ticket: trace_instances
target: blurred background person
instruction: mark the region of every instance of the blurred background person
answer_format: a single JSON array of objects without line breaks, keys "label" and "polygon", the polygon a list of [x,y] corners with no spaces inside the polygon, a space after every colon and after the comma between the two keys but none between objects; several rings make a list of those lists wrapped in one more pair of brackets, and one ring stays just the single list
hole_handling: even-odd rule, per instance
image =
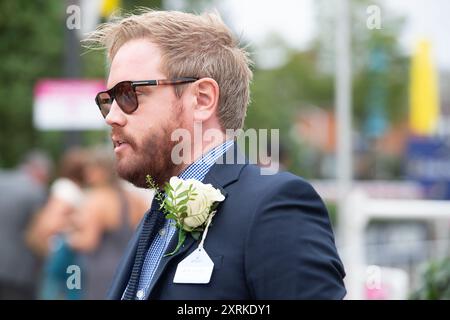
[{"label": "blurred background person", "polygon": [[46,200],[46,188],[52,163],[45,154],[38,151],[33,151],[28,154],[18,169],[0,171],[0,299],[35,299],[36,280],[40,265],[39,259],[27,246],[25,242],[25,231],[33,216]]},{"label": "blurred background person", "polygon": [[78,299],[78,292],[68,289],[66,284],[67,276],[67,267],[77,263],[76,257],[76,253],[67,243],[65,239],[65,234],[69,227],[70,221],[70,217],[83,201],[84,170],[87,162],[87,154],[85,150],[79,147],[73,147],[64,153],[61,159],[58,171],[58,176],[51,186],[49,198],[45,205],[36,216],[27,233],[27,240],[28,244],[37,254],[46,258],[45,268],[43,269],[40,293],[38,298],[47,299]]},{"label": "blurred background person", "polygon": [[81,259],[82,299],[104,299],[113,277],[120,259],[135,228],[148,208],[148,203],[139,195],[124,188],[121,181],[117,177],[113,158],[111,153],[101,148],[96,148],[91,151],[85,173],[85,181],[90,188],[82,205],[73,217],[73,227],[68,239],[70,246],[81,253]]},{"label": "blurred background person", "polygon": [[86,153],[83,149],[76,147],[68,150],[63,156],[59,165],[58,173],[58,177],[52,184],[48,201],[36,216],[31,227],[27,235],[27,239],[30,246],[39,254],[45,256],[49,253],[51,246],[51,240],[53,236],[65,230],[67,226],[69,214],[73,212],[74,209],[78,207],[83,198],[83,171],[87,160]]}]

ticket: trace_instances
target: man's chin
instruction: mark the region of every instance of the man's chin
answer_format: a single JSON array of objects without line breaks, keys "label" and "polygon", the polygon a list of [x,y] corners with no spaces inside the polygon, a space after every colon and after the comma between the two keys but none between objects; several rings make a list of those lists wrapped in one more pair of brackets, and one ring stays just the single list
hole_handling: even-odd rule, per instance
[{"label": "man's chin", "polygon": [[116,166],[118,175],[123,179],[133,184],[137,187],[142,188],[146,188],[146,174],[142,172],[143,167],[136,165],[131,165],[131,161],[127,161],[124,156],[123,158],[117,160]]}]

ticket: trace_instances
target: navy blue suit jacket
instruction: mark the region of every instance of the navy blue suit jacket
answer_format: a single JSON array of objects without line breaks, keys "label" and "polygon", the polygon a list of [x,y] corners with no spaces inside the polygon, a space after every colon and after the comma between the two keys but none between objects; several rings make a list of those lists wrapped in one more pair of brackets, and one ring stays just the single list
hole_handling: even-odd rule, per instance
[{"label": "navy blue suit jacket", "polygon": [[[188,236],[182,249],[173,256],[163,257],[154,277],[153,282],[147,296],[148,299],[177,299],[181,300],[200,299],[342,299],[346,293],[343,281],[345,273],[334,243],[334,238],[327,211],[320,197],[308,183],[295,175],[285,172],[272,175],[262,175],[259,167],[248,164],[219,164],[215,163],[203,181],[219,188],[226,198],[220,205],[209,229],[204,248],[214,262],[214,269],[209,284],[174,284],[173,280],[178,263],[197,248],[199,242]],[[127,285],[133,263],[140,228],[139,226],[127,249],[108,295],[108,299],[120,299]],[[176,245],[178,236],[174,236],[167,252],[172,252]]]}]

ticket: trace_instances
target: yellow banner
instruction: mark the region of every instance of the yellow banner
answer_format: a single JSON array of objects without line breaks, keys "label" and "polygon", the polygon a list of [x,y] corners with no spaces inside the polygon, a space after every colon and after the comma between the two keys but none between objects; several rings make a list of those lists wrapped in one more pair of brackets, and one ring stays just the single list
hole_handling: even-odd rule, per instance
[{"label": "yellow banner", "polygon": [[121,2],[120,0],[103,0],[101,10],[101,16],[104,18],[108,18],[112,13],[120,8]]},{"label": "yellow banner", "polygon": [[430,54],[431,46],[429,42],[423,40],[418,45],[417,50],[412,59],[411,69],[410,90],[410,128],[413,134],[420,136],[429,136],[436,133],[440,113],[436,71]]}]

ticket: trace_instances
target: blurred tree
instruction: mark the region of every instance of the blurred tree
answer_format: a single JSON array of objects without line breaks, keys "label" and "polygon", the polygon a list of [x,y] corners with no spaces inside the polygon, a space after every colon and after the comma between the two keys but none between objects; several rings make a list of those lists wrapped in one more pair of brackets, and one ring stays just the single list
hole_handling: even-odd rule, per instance
[{"label": "blurred tree", "polygon": [[410,299],[417,300],[450,300],[450,258],[446,258],[441,260],[432,261],[425,265],[421,274],[420,282],[419,286],[416,290],[411,293]]},{"label": "blurred tree", "polygon": [[[299,140],[294,131],[296,115],[299,109],[313,105],[328,109],[332,106],[333,83],[332,76],[318,72],[316,65],[317,59],[317,52],[313,50],[304,52],[298,52],[288,49],[288,61],[281,67],[274,69],[254,69],[254,78],[251,89],[252,101],[249,107],[246,122],[246,128],[254,128],[261,129],[268,128],[280,130],[280,142],[284,147],[291,160],[289,170],[306,177],[317,176],[317,171],[306,168],[301,156],[307,149],[299,144]],[[316,162],[313,166],[317,168]]]},{"label": "blurred tree", "polygon": [[[56,160],[64,148],[64,141],[62,132],[58,131],[46,132],[38,132],[33,126],[32,119],[33,89],[37,80],[41,78],[58,78],[64,76],[63,68],[64,60],[64,34],[66,26],[66,2],[59,0],[38,0],[32,1],[19,0],[15,1],[0,1],[0,8],[0,68],[0,116],[3,121],[0,127],[0,167],[11,167],[17,164],[23,154],[30,148],[39,147],[49,152]],[[90,52],[82,55],[81,64],[81,76],[88,78],[103,78],[106,73],[106,61],[102,52]],[[122,7],[126,10],[132,9],[136,6],[144,6],[154,8],[160,8],[163,0],[122,0]],[[104,141],[105,132],[83,132],[83,143],[88,144]]]},{"label": "blurred tree", "polygon": [[[303,176],[317,178],[321,176],[320,155],[311,156],[315,151],[304,145],[299,145],[299,138],[292,134],[295,117],[299,110],[317,107],[332,111],[334,107],[334,28],[335,10],[330,1],[322,0],[317,5],[319,31],[317,37],[312,43],[311,48],[303,52],[297,52],[289,48],[287,44],[278,39],[278,47],[284,47],[287,57],[284,65],[271,69],[261,69],[257,64],[252,89],[252,100],[246,123],[247,127],[264,128],[279,128],[283,143],[288,145],[287,149],[293,159],[290,170]],[[380,5],[380,1],[351,0],[353,81],[353,117],[355,130],[363,133],[364,125],[374,116],[373,107],[380,108],[379,113],[386,118],[387,127],[404,120],[407,110],[408,59],[400,52],[398,37],[403,20],[391,14]],[[367,25],[368,14],[366,9],[371,5],[379,5],[381,12],[381,29],[370,29]],[[374,56],[376,51],[382,51],[385,66],[374,71]]]},{"label": "blurred tree", "polygon": [[164,9],[171,10],[177,10],[187,12],[196,13],[200,13],[206,10],[219,7],[221,4],[221,0],[166,0],[163,1]]},{"label": "blurred tree", "polygon": [[133,11],[135,8],[140,7],[144,7],[154,9],[162,9],[163,5],[163,0],[121,0],[122,4],[122,8],[126,11]]},{"label": "blurred tree", "polygon": [[0,92],[0,117],[2,121],[0,128],[0,167],[14,166],[27,149],[38,144],[37,134],[32,125],[33,86],[36,80],[43,77],[60,77],[62,73],[63,39],[63,26],[65,26],[63,2],[58,0],[44,1],[31,1],[22,0],[18,1],[0,1],[0,62],[0,77],[1,81]]},{"label": "blurred tree", "polygon": [[[368,170],[362,172],[360,178],[377,179],[398,179],[402,176],[401,164],[403,159],[397,156],[390,155],[384,152],[379,142],[383,135],[396,127],[402,126],[407,118],[408,110],[409,59],[401,51],[399,41],[399,35],[405,20],[389,12],[379,1],[353,0],[354,13],[352,17],[353,21],[353,54],[355,58],[354,63],[353,94],[354,127],[360,134],[360,138],[370,147],[366,150],[355,150],[360,154],[366,154],[369,161],[367,165]],[[380,13],[380,29],[370,29],[368,25],[369,15],[367,9],[376,7]]]},{"label": "blurred tree", "polygon": [[[366,25],[367,15],[354,16],[354,25],[359,26],[353,28],[353,54],[355,58],[354,68],[353,93],[355,124],[361,130],[372,113],[370,100],[377,99],[371,93],[371,87],[375,85],[374,77],[377,77],[384,85],[381,94],[385,94],[382,113],[386,115],[388,123],[392,125],[404,120],[407,114],[408,106],[407,96],[409,73],[409,58],[402,53],[399,42],[399,36],[405,19],[389,14],[389,10],[383,9],[379,1],[354,0],[354,9],[364,13],[369,5],[376,5],[380,7],[382,23],[381,29],[368,29]],[[381,51],[384,57],[379,55]],[[384,67],[379,66],[384,63]]]}]

